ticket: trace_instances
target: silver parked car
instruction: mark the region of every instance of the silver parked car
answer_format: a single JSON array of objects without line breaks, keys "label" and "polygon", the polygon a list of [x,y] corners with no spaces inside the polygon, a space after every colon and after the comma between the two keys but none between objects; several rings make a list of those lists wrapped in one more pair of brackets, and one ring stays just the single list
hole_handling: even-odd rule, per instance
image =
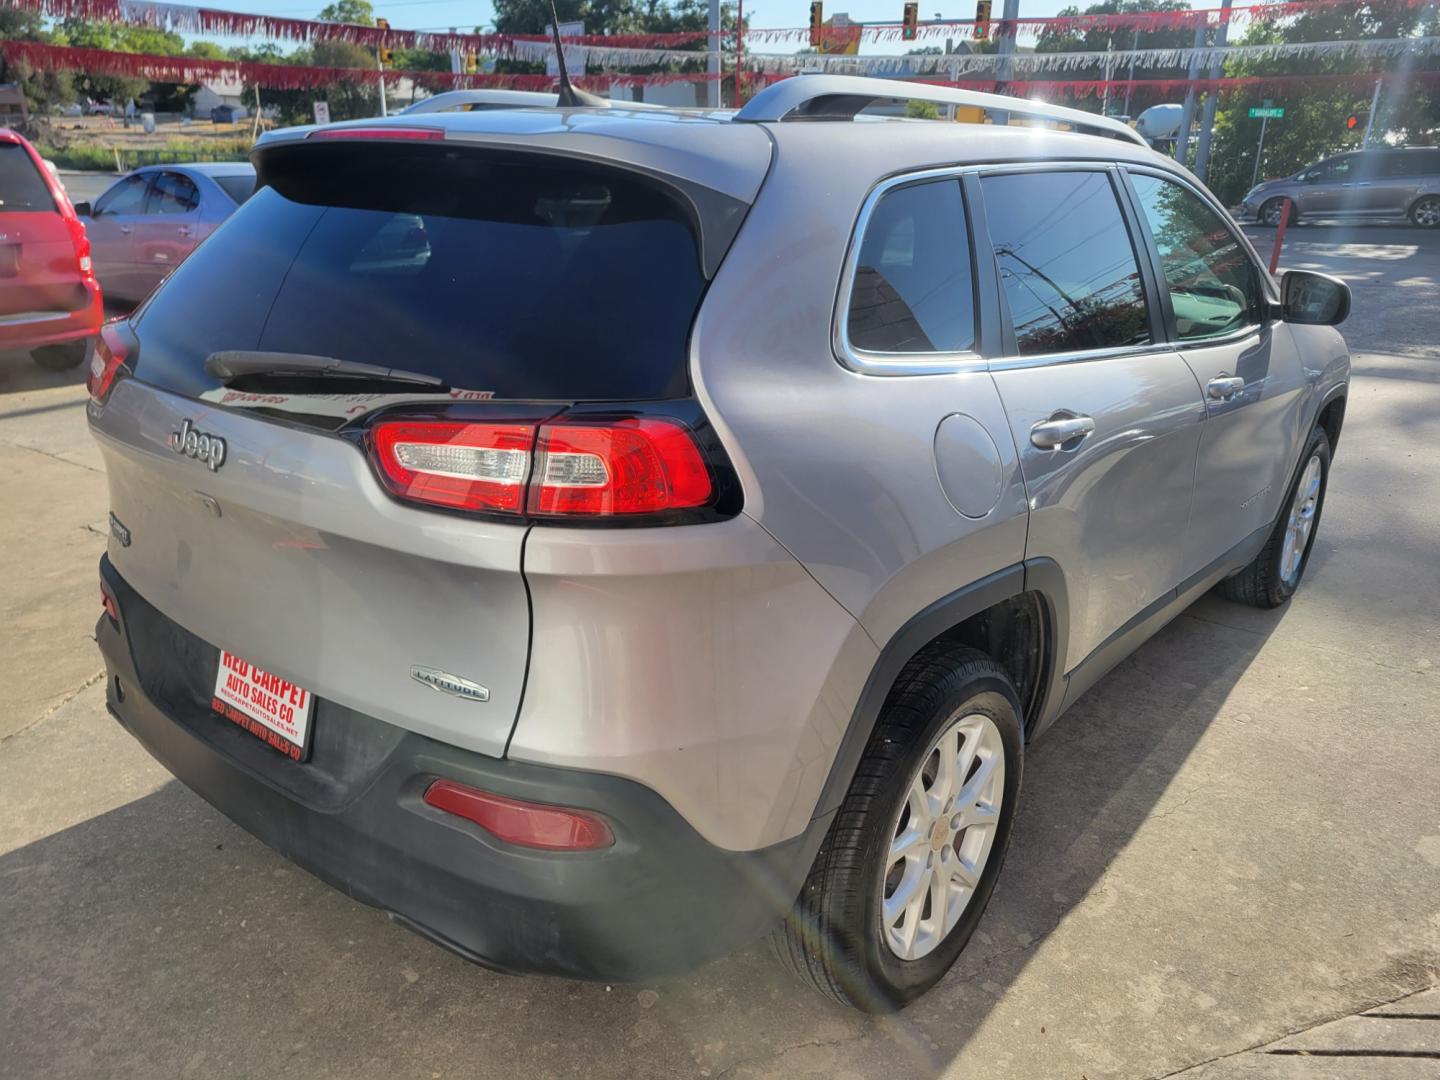
[{"label": "silver parked car", "polygon": [[1401,148],[1365,150],[1333,156],[1306,168],[1288,178],[1268,180],[1252,189],[1242,202],[1239,217],[1272,226],[1279,224],[1285,198],[1293,200],[1290,223],[1300,219],[1370,219],[1407,218],[1419,227],[1440,227],[1440,148]]},{"label": "silver parked car", "polygon": [[119,179],[92,204],[80,203],[75,208],[84,220],[90,241],[96,273],[107,296],[132,301],[142,299],[255,190],[255,168],[247,162],[151,166],[139,168]]},{"label": "silver parked car", "polygon": [[[736,113],[537,107],[429,114],[272,132],[254,150],[260,190],[128,320],[108,326],[92,363],[90,423],[106,459],[112,511],[99,631],[111,712],[158,760],[214,805],[298,864],[445,947],[502,970],[621,980],[686,969],[769,932],[782,961],[819,990],[869,1010],[903,1006],[941,978],[974,932],[997,881],[1015,817],[1026,746],[1107,671],[1212,586],[1262,608],[1284,604],[1302,582],[1347,401],[1346,285],[1303,270],[1272,279],[1213,196],[1117,122],[1038,103],[878,80],[813,75],[773,85]],[[1087,129],[850,120],[871,103],[915,95]]]}]

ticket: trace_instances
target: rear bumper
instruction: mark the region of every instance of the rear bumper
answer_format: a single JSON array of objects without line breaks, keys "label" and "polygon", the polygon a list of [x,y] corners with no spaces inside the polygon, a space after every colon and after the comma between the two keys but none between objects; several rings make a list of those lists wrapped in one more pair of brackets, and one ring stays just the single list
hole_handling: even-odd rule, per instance
[{"label": "rear bumper", "polygon": [[[621,981],[687,970],[761,936],[793,903],[825,828],[824,819],[800,837],[758,852],[729,852],[709,844],[653,790],[617,777],[495,759],[435,741],[321,700],[317,702],[312,761],[298,765],[210,712],[199,689],[215,670],[216,650],[169,621],[129,587],[105,558],[100,567],[120,606],[120,626],[102,614],[96,635],[107,666],[107,703],[113,715],[176,777],[249,832],[321,879],[465,957],[498,970]],[[422,793],[437,776],[516,798],[594,810],[611,824],[617,843],[602,852],[553,854],[505,845],[478,827],[423,804]]]},{"label": "rear bumper", "polygon": [[0,314],[0,350],[24,350],[86,338],[97,333],[103,321],[103,304],[99,286],[91,281],[86,284],[87,302],[77,310],[38,311],[6,316]]}]

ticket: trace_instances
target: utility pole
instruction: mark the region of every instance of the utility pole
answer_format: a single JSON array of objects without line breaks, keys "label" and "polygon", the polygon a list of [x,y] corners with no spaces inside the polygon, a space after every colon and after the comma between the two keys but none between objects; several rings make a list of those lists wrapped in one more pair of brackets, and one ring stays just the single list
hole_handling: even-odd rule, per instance
[{"label": "utility pole", "polygon": [[377,69],[380,75],[377,81],[379,96],[380,117],[384,117],[388,116],[385,84],[384,79],[384,66],[380,56],[379,50],[377,49],[376,57],[377,61]]},{"label": "utility pole", "polygon": [[721,95],[719,77],[721,69],[720,63],[721,41],[721,0],[709,0],[708,9],[708,48],[710,55],[707,61],[707,72],[710,77],[707,81],[706,96],[707,106],[712,109],[719,109],[721,102]]},{"label": "utility pole", "polygon": [[1110,93],[1109,84],[1111,80],[1112,72],[1111,54],[1113,50],[1113,35],[1107,37],[1106,58],[1103,67],[1102,83],[1103,81],[1101,116],[1109,116],[1109,99]]},{"label": "utility pole", "polygon": [[1129,120],[1132,116],[1131,108],[1132,102],[1133,86],[1135,74],[1135,54],[1138,50],[1138,28],[1133,31],[1130,63],[1128,73],[1124,115]]},{"label": "utility pole", "polygon": [[1383,83],[1383,79],[1377,79],[1370,107],[1365,130],[1362,141],[1362,149],[1370,145]]},{"label": "utility pole", "polygon": [[[1219,95],[1218,87],[1212,86],[1207,92],[1197,151],[1195,173],[1203,183],[1207,179],[1214,121]],[[1227,42],[1229,15],[1234,0],[1223,0],[1219,15],[1220,21],[1215,34],[1214,45],[1217,49],[1223,47]],[[1210,67],[1209,79],[1213,85],[1222,76],[1222,62],[1218,55]]]},{"label": "utility pole", "polygon": [[[1000,33],[997,50],[998,60],[996,71],[996,93],[1007,93],[1009,84],[1014,80],[1014,59],[1017,29],[1016,22],[1019,16],[1019,0],[1004,0]],[[994,124],[1008,124],[1008,113],[1000,113],[992,117]]]},{"label": "utility pole", "polygon": [[1263,149],[1268,121],[1268,115],[1262,117],[1262,122],[1260,130],[1254,166],[1252,172],[1252,188],[1257,184],[1261,161],[1263,154]]},{"label": "utility pole", "polygon": [[1194,84],[1198,78],[1199,51],[1205,43],[1206,24],[1202,21],[1195,30],[1187,73],[1187,88],[1175,150],[1175,158],[1182,166],[1187,164],[1189,140],[1194,118],[1194,110],[1197,91]]}]

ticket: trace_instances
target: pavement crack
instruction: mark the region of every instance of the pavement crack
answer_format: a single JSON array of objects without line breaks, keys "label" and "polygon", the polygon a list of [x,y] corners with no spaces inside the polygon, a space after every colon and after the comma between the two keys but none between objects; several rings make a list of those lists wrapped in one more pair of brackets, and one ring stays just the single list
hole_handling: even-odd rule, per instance
[{"label": "pavement crack", "polygon": [[868,1033],[872,1023],[867,1019],[856,1033],[832,1039],[809,1039],[789,1044],[777,1050],[745,1056],[736,1060],[717,1073],[713,1074],[712,1080],[727,1080],[739,1070],[764,1062],[770,1065],[774,1065],[793,1052],[819,1047],[842,1045],[863,1039]]},{"label": "pavement crack", "polygon": [[1274,1053],[1275,1044],[1335,1022],[1368,1013],[1375,1009],[1404,1000],[1433,988],[1424,986],[1408,990],[1392,998],[1370,1002],[1357,1009],[1353,1009],[1322,1017],[1292,1030],[1286,1031],[1275,1037],[1235,1050],[1215,1055],[1163,1074],[1153,1074],[1148,1080],[1168,1080],[1173,1077],[1179,1077],[1215,1062],[1253,1052]]},{"label": "pavement crack", "polygon": [[5,743],[36,727],[66,705],[80,694],[104,678],[106,672],[103,668],[87,678],[81,685],[68,693],[58,702],[35,719],[16,730],[0,738],[0,746]]},{"label": "pavement crack", "polygon": [[28,451],[54,460],[72,466],[103,475],[103,470],[71,459],[55,453],[26,444],[12,443],[7,442],[6,444],[20,450]]}]

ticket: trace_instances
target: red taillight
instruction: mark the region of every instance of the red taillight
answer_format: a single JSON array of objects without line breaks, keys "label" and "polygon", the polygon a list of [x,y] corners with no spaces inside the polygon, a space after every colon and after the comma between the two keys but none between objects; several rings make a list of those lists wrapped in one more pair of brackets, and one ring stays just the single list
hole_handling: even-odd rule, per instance
[{"label": "red taillight", "polygon": [[307,138],[313,140],[346,139],[420,141],[438,141],[446,139],[445,130],[438,128],[370,127],[354,127],[350,128],[322,128],[310,133]]},{"label": "red taillight", "polygon": [[610,420],[562,417],[541,423],[525,422],[496,423],[418,419],[379,420],[370,430],[371,452],[383,483],[398,498],[461,510],[558,518],[635,516],[705,507],[714,500],[715,490],[706,460],[688,429],[676,420],[648,417],[628,417]]},{"label": "red taillight", "polygon": [[372,430],[374,454],[388,489],[401,498],[457,509],[520,514],[523,510],[535,429],[533,424],[400,420],[379,422]]},{"label": "red taillight", "polygon": [[536,457],[535,478],[530,490],[529,511],[540,516],[577,515],[600,516],[649,513],[702,506],[709,501],[713,489],[708,469],[694,441],[682,426],[666,419],[632,418],[600,423],[563,419],[547,423],[540,428]]},{"label": "red taillight", "polygon": [[76,265],[81,274],[87,277],[93,277],[93,267],[90,242],[84,224],[73,215],[65,219],[76,261]]},{"label": "red taillight", "polygon": [[115,625],[119,625],[119,612],[117,602],[107,583],[102,580],[101,587],[102,606],[106,614]]},{"label": "red taillight", "polygon": [[506,798],[446,780],[435,780],[425,792],[424,801],[430,806],[473,822],[507,843],[551,851],[585,851],[610,847],[614,842],[614,836],[608,824],[598,815],[587,811]]},{"label": "red taillight", "polygon": [[107,399],[129,355],[129,350],[125,339],[117,325],[112,323],[102,326],[94,345],[86,385],[92,400],[98,404],[103,404]]}]

